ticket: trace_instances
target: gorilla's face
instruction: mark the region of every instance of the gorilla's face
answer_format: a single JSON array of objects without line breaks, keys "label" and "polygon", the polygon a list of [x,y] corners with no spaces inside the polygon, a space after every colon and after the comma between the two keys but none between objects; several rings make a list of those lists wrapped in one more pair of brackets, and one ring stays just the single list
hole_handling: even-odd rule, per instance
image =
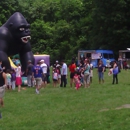
[{"label": "gorilla's face", "polygon": [[3,26],[7,27],[11,33],[12,34],[12,38],[13,38],[15,43],[24,43],[24,44],[28,43],[31,38],[30,33],[31,35],[30,30],[30,26],[26,20],[21,13],[17,12],[13,14]]},{"label": "gorilla's face", "polygon": [[28,24],[24,25],[22,25],[18,27],[18,31],[19,37],[23,43],[29,43],[27,42],[31,39],[30,32],[30,25]]}]

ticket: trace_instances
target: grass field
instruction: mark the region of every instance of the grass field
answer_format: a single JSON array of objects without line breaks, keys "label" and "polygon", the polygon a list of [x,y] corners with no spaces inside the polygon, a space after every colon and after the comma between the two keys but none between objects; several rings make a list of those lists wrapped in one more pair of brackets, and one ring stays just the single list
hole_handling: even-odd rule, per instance
[{"label": "grass field", "polygon": [[81,87],[78,91],[73,88],[70,88],[69,83],[68,83],[66,88],[62,88],[58,87],[53,89],[52,84],[48,84],[47,88],[41,90],[39,95],[35,94],[35,88],[28,88],[18,93],[17,90],[12,92],[6,91],[4,99],[5,103],[5,107],[0,109],[2,116],[0,120],[0,130],[130,130],[130,74],[130,70],[127,71],[123,70],[119,75],[119,84],[112,85],[112,76],[108,76],[106,71],[105,74],[105,84],[99,84],[97,74],[95,69],[94,74],[93,82],[90,88],[86,89],[86,88]]}]

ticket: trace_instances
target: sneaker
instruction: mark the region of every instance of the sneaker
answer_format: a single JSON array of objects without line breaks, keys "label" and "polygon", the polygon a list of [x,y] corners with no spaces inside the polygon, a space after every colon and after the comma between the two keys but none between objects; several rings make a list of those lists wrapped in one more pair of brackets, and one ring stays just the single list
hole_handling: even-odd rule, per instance
[{"label": "sneaker", "polygon": [[37,89],[37,94],[39,94],[39,91]]},{"label": "sneaker", "polygon": [[38,90],[36,88],[35,92],[36,90],[36,94]]},{"label": "sneaker", "polygon": [[39,92],[36,88],[36,93],[39,94]]}]

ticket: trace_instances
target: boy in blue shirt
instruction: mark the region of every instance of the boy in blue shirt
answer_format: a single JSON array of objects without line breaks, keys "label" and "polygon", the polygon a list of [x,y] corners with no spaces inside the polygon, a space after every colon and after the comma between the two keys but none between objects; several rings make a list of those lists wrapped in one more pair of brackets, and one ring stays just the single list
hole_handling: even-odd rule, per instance
[{"label": "boy in blue shirt", "polygon": [[33,81],[35,78],[36,84],[36,93],[39,94],[40,87],[42,83],[42,68],[40,66],[39,61],[36,66],[33,67],[33,74],[32,72]]}]

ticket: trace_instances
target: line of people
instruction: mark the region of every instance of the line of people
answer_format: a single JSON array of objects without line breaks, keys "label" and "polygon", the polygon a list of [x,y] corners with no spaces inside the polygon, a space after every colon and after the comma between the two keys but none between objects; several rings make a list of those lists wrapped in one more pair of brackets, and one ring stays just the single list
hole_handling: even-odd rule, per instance
[{"label": "line of people", "polygon": [[[82,61],[77,68],[73,59],[72,62],[67,68],[67,64],[63,61],[61,61],[60,65],[58,61],[55,62],[57,63],[53,66],[52,75],[53,87],[57,87],[58,85],[61,87],[66,87],[67,83],[67,77],[68,73],[67,72],[69,66],[70,76],[70,87],[72,87],[74,83],[74,85],[76,90],[77,90],[82,86],[84,86],[84,88],[89,88],[91,83],[92,83],[93,73],[93,65],[91,64],[90,63],[89,59],[85,59],[83,63]],[[31,62],[29,59],[27,69],[25,73],[25,74],[27,77],[27,81],[28,87],[31,87],[35,86],[36,88],[36,93],[39,94],[39,92],[42,87],[45,88],[48,82],[48,81],[50,74],[50,70],[48,66],[44,61],[45,60],[41,60],[36,64],[38,65],[33,66]],[[0,62],[0,103],[2,107],[3,105],[3,96],[5,91],[6,90],[8,85],[8,89],[11,90],[11,89],[15,90],[16,86],[18,86],[18,92],[22,91],[21,90],[22,78],[22,73],[20,63],[17,64],[17,68],[9,70],[6,70],[6,72],[3,72],[4,67],[2,67],[2,62]],[[113,85],[116,81],[116,84],[118,84],[118,74],[120,71],[120,70],[116,62],[114,62],[113,66],[110,70],[108,74],[109,75],[113,74],[113,78],[112,83]],[[99,84],[104,83],[104,77],[105,67],[103,64],[102,60],[99,60],[97,71],[98,72]]]},{"label": "line of people", "polygon": [[90,87],[90,83],[92,83],[93,71],[93,65],[91,64],[90,63],[89,59],[85,59],[82,63],[81,61],[79,65],[77,68],[74,61],[72,59],[72,63],[69,65],[70,77],[70,87],[72,87],[74,83],[75,86],[75,90],[76,89],[78,90],[82,84],[85,88],[89,88]]}]

